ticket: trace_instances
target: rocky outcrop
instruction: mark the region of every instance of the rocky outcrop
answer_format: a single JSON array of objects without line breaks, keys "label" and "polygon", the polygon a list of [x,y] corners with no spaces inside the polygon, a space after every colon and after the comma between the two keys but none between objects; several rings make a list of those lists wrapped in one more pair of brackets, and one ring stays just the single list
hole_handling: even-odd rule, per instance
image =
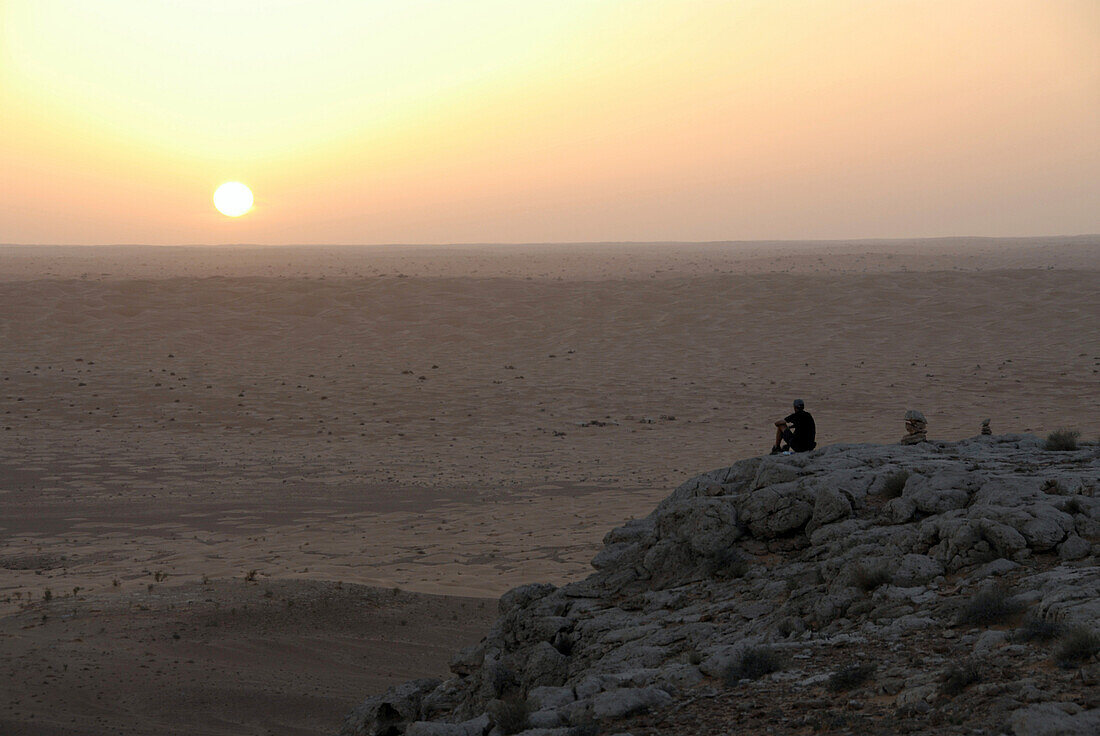
[{"label": "rocky outcrop", "polygon": [[[544,584],[525,585],[500,597],[499,618],[483,641],[454,655],[450,680],[416,680],[369,699],[348,717],[341,735],[491,734],[682,733],[770,730],[778,733],[841,727],[868,733],[968,733],[975,727],[1019,733],[1091,733],[1100,715],[1100,668],[1089,636],[1100,620],[1100,569],[1096,559],[1100,530],[1100,453],[1094,445],[1072,452],[1046,452],[1037,437],[1014,435],[893,446],[837,445],[810,453],[752,458],[686,481],[647,516],[608,532],[589,578],[560,587]],[[894,499],[887,479],[901,471],[910,474]]]}]

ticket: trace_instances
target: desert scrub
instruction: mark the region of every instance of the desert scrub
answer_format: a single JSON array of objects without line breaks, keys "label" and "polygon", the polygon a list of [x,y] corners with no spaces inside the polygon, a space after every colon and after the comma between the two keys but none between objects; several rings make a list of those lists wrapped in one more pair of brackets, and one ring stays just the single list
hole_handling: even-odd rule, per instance
[{"label": "desert scrub", "polygon": [[852,582],[854,586],[866,592],[871,592],[882,585],[890,582],[892,578],[890,570],[884,565],[868,565],[858,564],[853,568],[852,575]]},{"label": "desert scrub", "polygon": [[1074,451],[1078,449],[1077,442],[1080,436],[1080,432],[1076,430],[1063,429],[1059,429],[1048,434],[1045,444],[1045,449],[1049,451]]},{"label": "desert scrub", "polygon": [[492,703],[489,709],[489,714],[495,724],[502,734],[517,734],[526,729],[530,713],[530,709],[526,699],[517,692],[509,695]]},{"label": "desert scrub", "polygon": [[733,549],[723,549],[712,556],[709,561],[710,574],[715,577],[727,579],[741,578],[749,571],[750,565],[748,558],[738,551]]},{"label": "desert scrub", "polygon": [[982,681],[982,672],[980,666],[974,662],[968,661],[959,664],[951,665],[941,674],[941,685],[940,689],[943,694],[950,696],[958,695],[971,685]]},{"label": "desert scrub", "polygon": [[901,496],[907,481],[910,475],[908,471],[902,470],[887,475],[882,485],[881,495],[889,499],[897,498]]},{"label": "desert scrub", "polygon": [[1018,628],[1012,633],[1012,640],[1016,642],[1030,642],[1034,641],[1043,642],[1051,641],[1060,637],[1066,633],[1065,626],[1058,622],[1045,620],[1035,616],[1028,616]]},{"label": "desert scrub", "polygon": [[1083,626],[1072,628],[1062,636],[1055,652],[1055,661],[1060,667],[1070,668],[1088,661],[1100,652],[1100,633]]},{"label": "desert scrub", "polygon": [[1050,495],[1064,495],[1064,491],[1061,485],[1057,479],[1049,478],[1043,482],[1040,488],[1041,491]]},{"label": "desert scrub", "polygon": [[1021,603],[1013,598],[1011,592],[1006,586],[997,585],[985,589],[972,596],[963,607],[959,614],[958,620],[959,624],[978,625],[989,625],[1003,622],[1021,611],[1023,607]]},{"label": "desert scrub", "polygon": [[486,673],[491,690],[498,698],[502,698],[504,695],[518,686],[518,681],[515,674],[508,668],[498,663],[494,663],[489,665]]},{"label": "desert scrub", "polygon": [[862,684],[874,674],[876,668],[874,664],[864,663],[854,663],[846,666],[832,673],[827,683],[828,688],[832,691],[839,692],[850,690]]},{"label": "desert scrub", "polygon": [[756,679],[783,669],[784,663],[782,656],[774,647],[761,645],[747,647],[741,652],[736,661],[729,666],[724,673],[724,679],[727,685],[733,686],[743,679]]}]

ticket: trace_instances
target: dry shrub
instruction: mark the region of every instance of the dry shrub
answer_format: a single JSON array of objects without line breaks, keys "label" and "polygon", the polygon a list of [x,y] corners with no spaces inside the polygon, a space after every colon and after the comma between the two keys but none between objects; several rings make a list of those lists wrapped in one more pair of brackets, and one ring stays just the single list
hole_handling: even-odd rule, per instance
[{"label": "dry shrub", "polygon": [[903,491],[910,474],[907,470],[901,470],[888,475],[885,479],[881,491],[881,495],[889,499],[900,497]]},{"label": "dry shrub", "polygon": [[744,679],[756,679],[783,669],[784,661],[780,653],[773,647],[761,645],[747,647],[741,653],[737,660],[729,666],[724,674],[724,679],[727,685],[734,685]]},{"label": "dry shrub", "polygon": [[959,624],[980,625],[989,625],[1003,622],[1021,611],[1023,607],[1021,603],[1013,598],[1010,590],[1002,585],[996,585],[985,589],[971,597],[960,612],[959,617]]},{"label": "dry shrub", "polygon": [[862,684],[874,674],[876,668],[874,664],[864,663],[855,663],[844,667],[832,673],[827,684],[828,688],[834,692],[838,692],[850,690]]},{"label": "dry shrub", "polygon": [[982,669],[977,663],[968,661],[960,664],[951,665],[941,676],[941,693],[950,696],[958,695],[971,685],[982,681]]},{"label": "dry shrub", "polygon": [[493,704],[490,714],[494,722],[503,734],[516,734],[525,731],[530,713],[530,709],[526,699],[517,692],[509,695]]},{"label": "dry shrub", "polygon": [[1045,449],[1049,451],[1074,451],[1078,449],[1077,442],[1080,436],[1080,432],[1076,430],[1063,429],[1059,429],[1048,434],[1045,444]]},{"label": "dry shrub", "polygon": [[720,551],[712,556],[709,560],[710,574],[717,578],[731,579],[743,577],[750,570],[750,561],[745,555],[737,550],[728,548]]},{"label": "dry shrub", "polygon": [[892,574],[888,568],[884,565],[865,566],[861,564],[855,566],[852,573],[852,581],[855,586],[866,592],[870,592],[882,585],[890,582],[892,578]]},{"label": "dry shrub", "polygon": [[1062,636],[1055,654],[1055,661],[1060,667],[1069,668],[1085,663],[1100,652],[1100,633],[1083,626],[1079,626],[1071,629]]},{"label": "dry shrub", "polygon": [[1035,641],[1044,642],[1053,640],[1062,636],[1066,633],[1064,625],[1058,622],[1044,620],[1036,616],[1028,616],[1012,634],[1013,641],[1020,642],[1030,642]]}]

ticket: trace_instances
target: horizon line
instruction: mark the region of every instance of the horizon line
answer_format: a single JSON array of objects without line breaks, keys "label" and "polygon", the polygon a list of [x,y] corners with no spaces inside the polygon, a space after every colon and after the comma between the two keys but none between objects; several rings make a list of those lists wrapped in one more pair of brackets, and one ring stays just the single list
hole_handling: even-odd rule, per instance
[{"label": "horizon line", "polygon": [[582,245],[601,246],[628,245],[724,245],[753,244],[847,244],[919,242],[925,243],[966,240],[1002,241],[1015,240],[1070,240],[1100,238],[1100,232],[1094,233],[1028,235],[955,235],[945,236],[833,238],[779,238],[712,240],[625,240],[531,241],[464,241],[442,242],[376,242],[256,243],[243,242],[199,243],[126,243],[117,242],[77,243],[0,243],[0,248],[49,247],[112,247],[135,248],[194,248],[243,247],[247,248],[314,247],[460,247]]}]

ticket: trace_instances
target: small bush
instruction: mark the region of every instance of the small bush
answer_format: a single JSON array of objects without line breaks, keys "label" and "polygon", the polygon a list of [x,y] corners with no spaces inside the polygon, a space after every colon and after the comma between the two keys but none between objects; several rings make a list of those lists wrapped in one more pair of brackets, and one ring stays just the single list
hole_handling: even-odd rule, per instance
[{"label": "small bush", "polygon": [[493,721],[503,734],[517,734],[526,729],[530,711],[527,701],[520,693],[514,693],[493,704],[490,713]]},{"label": "small bush", "polygon": [[575,646],[575,642],[573,636],[567,632],[560,632],[553,638],[552,645],[557,651],[564,656],[570,656]]},{"label": "small bush", "polygon": [[874,590],[878,587],[891,581],[892,575],[889,569],[885,565],[865,566],[861,564],[853,568],[852,577],[852,583],[857,587],[866,592],[870,592]]},{"label": "small bush", "polygon": [[832,673],[827,683],[828,689],[838,692],[850,690],[862,684],[874,674],[876,668],[874,664],[856,663],[842,668]]},{"label": "small bush", "polygon": [[1048,478],[1043,483],[1040,488],[1041,491],[1050,495],[1064,495],[1064,492],[1058,480],[1053,478]]},{"label": "small bush", "polygon": [[1087,513],[1087,509],[1080,499],[1081,498],[1075,496],[1066,501],[1062,508],[1065,513],[1073,515]]},{"label": "small bush", "polygon": [[1017,642],[1030,642],[1035,641],[1044,642],[1054,640],[1065,634],[1065,627],[1057,622],[1044,620],[1035,616],[1028,616],[1020,627],[1013,632],[1012,639]]},{"label": "small bush", "polygon": [[1076,430],[1062,429],[1050,432],[1046,438],[1045,449],[1049,451],[1074,451],[1078,449],[1077,441],[1080,436],[1080,432]]},{"label": "small bush", "polygon": [[988,625],[1000,623],[1021,611],[1023,606],[1011,596],[1011,592],[1007,587],[998,585],[986,589],[972,596],[963,608],[959,615],[959,623],[973,625]]},{"label": "small bush", "polygon": [[910,475],[908,471],[902,470],[889,474],[885,479],[880,494],[889,499],[897,498],[901,496],[907,481]]},{"label": "small bush", "polygon": [[598,725],[594,723],[586,723],[574,727],[568,732],[569,736],[598,736],[600,732],[600,729]]},{"label": "small bush", "polygon": [[783,659],[777,650],[772,647],[764,646],[751,646],[742,651],[737,661],[729,666],[724,674],[726,684],[732,686],[744,679],[756,679],[780,670],[784,667]]},{"label": "small bush", "polygon": [[487,673],[489,684],[494,694],[499,698],[518,686],[517,680],[515,674],[508,668],[498,663],[494,663],[489,666]]},{"label": "small bush", "polygon": [[1071,629],[1062,636],[1055,654],[1055,661],[1060,667],[1069,668],[1086,662],[1100,652],[1100,633],[1082,626]]},{"label": "small bush", "polygon": [[750,570],[750,562],[743,554],[736,550],[727,548],[720,551],[710,558],[710,572],[714,577],[731,579],[743,577]]},{"label": "small bush", "polygon": [[951,696],[958,695],[971,685],[982,681],[982,674],[981,669],[975,662],[966,662],[961,664],[951,665],[941,676],[941,693]]}]

